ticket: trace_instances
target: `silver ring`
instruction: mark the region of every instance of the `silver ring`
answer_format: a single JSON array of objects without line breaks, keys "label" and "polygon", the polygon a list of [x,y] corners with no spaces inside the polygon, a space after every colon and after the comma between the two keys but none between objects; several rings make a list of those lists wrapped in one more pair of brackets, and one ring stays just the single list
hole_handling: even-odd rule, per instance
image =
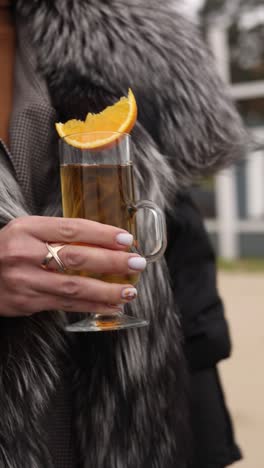
[{"label": "silver ring", "polygon": [[41,264],[42,268],[47,269],[49,264],[52,259],[54,259],[58,266],[58,270],[62,272],[66,272],[66,268],[59,256],[58,253],[64,246],[65,248],[65,244],[61,244],[59,245],[53,246],[46,242],[46,246],[48,250],[48,252],[43,261]]}]

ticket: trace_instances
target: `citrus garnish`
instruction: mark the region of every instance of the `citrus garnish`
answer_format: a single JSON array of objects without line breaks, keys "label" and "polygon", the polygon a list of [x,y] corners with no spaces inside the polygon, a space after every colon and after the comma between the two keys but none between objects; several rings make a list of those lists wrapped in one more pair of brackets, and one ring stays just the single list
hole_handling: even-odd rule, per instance
[{"label": "citrus garnish", "polygon": [[94,114],[88,113],[85,121],[73,119],[68,121],[65,123],[56,123],[56,129],[60,137],[65,138],[68,144],[81,149],[97,149],[106,147],[113,142],[120,138],[120,133],[129,133],[134,126],[137,118],[137,104],[133,92],[129,89],[127,97],[122,97],[118,102],[113,105],[108,107],[98,114]]}]

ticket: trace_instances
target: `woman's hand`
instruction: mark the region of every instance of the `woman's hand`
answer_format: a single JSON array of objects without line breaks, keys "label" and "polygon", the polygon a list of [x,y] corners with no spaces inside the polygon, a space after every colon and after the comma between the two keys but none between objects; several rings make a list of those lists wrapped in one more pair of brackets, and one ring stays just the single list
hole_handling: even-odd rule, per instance
[{"label": "woman's hand", "polygon": [[45,310],[61,309],[65,311],[111,313],[119,308],[121,304],[128,302],[136,297],[136,291],[133,285],[108,283],[95,279],[55,272],[56,265],[55,261],[50,262],[51,270],[44,270],[41,265],[47,253],[45,242],[61,244],[87,244],[91,246],[77,245],[67,245],[58,253],[66,268],[71,271],[88,270],[92,273],[119,274],[134,274],[144,270],[147,261],[138,255],[127,252],[128,245],[132,245],[133,239],[127,232],[115,227],[81,219],[57,218],[47,217],[30,216],[14,219],[0,231],[0,315],[11,316],[28,315]]}]

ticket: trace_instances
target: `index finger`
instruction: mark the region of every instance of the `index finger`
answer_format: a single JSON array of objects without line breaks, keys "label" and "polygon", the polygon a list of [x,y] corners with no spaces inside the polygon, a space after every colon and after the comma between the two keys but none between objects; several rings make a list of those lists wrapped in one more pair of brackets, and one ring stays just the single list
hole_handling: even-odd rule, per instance
[{"label": "index finger", "polygon": [[27,217],[20,218],[16,221],[24,224],[25,230],[32,235],[42,241],[56,243],[79,243],[97,245],[107,248],[116,249],[133,245],[133,236],[125,230],[112,226],[88,220],[76,218],[50,217],[34,216]]}]

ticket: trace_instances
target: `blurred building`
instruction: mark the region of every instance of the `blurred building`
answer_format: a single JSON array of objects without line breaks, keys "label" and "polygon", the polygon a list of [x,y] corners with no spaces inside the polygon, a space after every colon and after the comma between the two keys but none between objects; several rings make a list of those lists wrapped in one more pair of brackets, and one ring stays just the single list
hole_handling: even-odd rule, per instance
[{"label": "blurred building", "polygon": [[218,254],[225,258],[264,256],[264,7],[263,0],[207,0],[204,4],[201,13],[201,22],[205,36],[214,54],[219,72],[229,86],[230,92],[255,142],[254,148],[250,154],[236,166],[220,173],[215,179],[204,181],[201,187],[194,189],[194,196],[204,215],[207,228],[211,236]]}]

